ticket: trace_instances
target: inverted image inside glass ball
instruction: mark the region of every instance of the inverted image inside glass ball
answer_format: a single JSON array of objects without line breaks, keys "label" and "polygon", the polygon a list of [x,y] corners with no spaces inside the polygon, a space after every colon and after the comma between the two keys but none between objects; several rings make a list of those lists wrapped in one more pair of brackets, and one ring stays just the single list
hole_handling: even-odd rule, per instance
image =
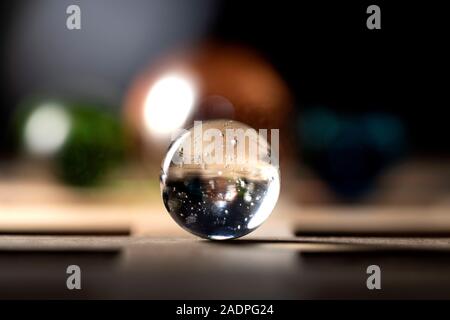
[{"label": "inverted image inside glass ball", "polygon": [[184,229],[200,237],[215,240],[223,240],[241,237],[251,232],[266,220],[274,208],[280,192],[280,177],[278,164],[273,155],[272,149],[266,138],[250,127],[240,122],[228,120],[215,120],[201,123],[179,135],[170,146],[162,165],[160,180],[164,205],[174,220]]}]

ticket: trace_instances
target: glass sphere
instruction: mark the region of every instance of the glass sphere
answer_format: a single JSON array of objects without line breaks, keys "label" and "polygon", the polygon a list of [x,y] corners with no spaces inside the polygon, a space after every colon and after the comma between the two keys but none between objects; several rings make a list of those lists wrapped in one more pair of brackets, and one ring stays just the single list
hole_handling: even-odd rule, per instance
[{"label": "glass sphere", "polygon": [[160,179],[163,202],[171,217],[184,229],[200,237],[215,240],[233,239],[246,235],[262,224],[268,217],[274,208],[280,192],[280,178],[278,164],[278,145],[270,146],[266,138],[270,133],[259,132],[240,122],[228,120],[213,120],[215,121],[198,122],[190,129],[183,132],[172,142],[163,161]]}]

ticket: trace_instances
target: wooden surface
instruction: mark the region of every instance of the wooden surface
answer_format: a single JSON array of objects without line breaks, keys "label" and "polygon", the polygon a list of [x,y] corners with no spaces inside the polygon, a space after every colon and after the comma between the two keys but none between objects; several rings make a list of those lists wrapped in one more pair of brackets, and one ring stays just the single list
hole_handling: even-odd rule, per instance
[{"label": "wooden surface", "polygon": [[[113,187],[89,190],[80,190],[67,188],[60,185],[51,174],[36,170],[34,166],[26,167],[16,166],[3,171],[10,173],[10,178],[0,177],[0,234],[30,233],[41,234],[127,234],[157,236],[180,236],[184,234],[171,220],[162,204],[158,181],[142,179],[143,172],[135,173],[132,177],[118,181]],[[299,200],[306,195],[319,194],[317,186],[318,182],[304,177],[297,182],[290,179],[283,179],[282,196],[267,224],[257,231],[260,236],[291,236],[295,233],[302,235],[401,235],[450,236],[450,167],[436,164],[419,165],[414,163],[397,169],[395,174],[388,174],[379,182],[383,187],[369,200],[360,205],[344,205],[332,202],[328,203],[321,197],[321,202],[307,205]]]},{"label": "wooden surface", "polygon": [[[329,298],[336,299],[359,298],[450,298],[450,202],[443,192],[438,201],[405,205],[300,205],[295,198],[283,196],[268,221],[253,233],[242,239],[224,242],[214,242],[197,239],[179,228],[166,213],[158,193],[158,186],[136,185],[92,193],[69,190],[55,184],[39,181],[10,179],[0,181],[0,298],[81,298],[104,299],[112,298],[201,299],[294,299]],[[66,289],[66,267],[72,264],[78,264],[82,270],[82,291],[70,291]],[[366,286],[366,267],[373,264],[380,265],[382,272],[382,291],[369,291]]]},{"label": "wooden surface", "polygon": [[[196,299],[292,299],[331,298],[335,299],[360,298],[450,298],[450,238],[403,238],[388,238],[334,237],[264,238],[251,237],[229,242],[213,242],[191,238],[166,238],[114,236],[0,236],[0,298],[79,298]],[[67,265],[78,264],[82,270],[82,291],[68,291],[65,286]],[[371,291],[366,288],[366,267],[373,264],[380,265],[382,272],[382,291]]]},{"label": "wooden surface", "polygon": [[[432,237],[401,237],[398,231],[437,230],[445,230],[446,219],[445,210],[421,211],[416,208],[410,212],[405,208],[378,210],[373,207],[347,207],[297,208],[282,200],[269,220],[253,233],[241,239],[225,242],[214,242],[198,239],[179,228],[160,205],[154,203],[128,206],[88,204],[23,206],[16,205],[0,215],[0,226],[9,233],[0,236],[0,298],[14,298],[171,299],[295,299],[328,298],[336,299],[357,298],[450,298],[450,237],[443,237],[436,234]],[[82,291],[70,291],[66,289],[66,267],[72,263],[82,267]],[[382,268],[382,290],[376,292],[366,289],[366,267],[374,263]],[[130,235],[103,236],[99,235],[62,235],[61,230],[86,234],[90,232],[103,234],[116,230],[130,230]],[[392,230],[393,237],[367,236],[375,231]],[[360,236],[342,236],[343,230],[360,231]],[[420,214],[437,217],[442,216],[442,222],[437,218],[425,223]],[[310,235],[294,236],[297,231]],[[328,236],[310,236],[319,232]],[[59,235],[38,235],[40,233]]]},{"label": "wooden surface", "polygon": [[[450,236],[450,207],[446,206],[413,207],[403,206],[389,206],[380,208],[376,206],[317,206],[301,207],[282,199],[268,220],[257,232],[260,236],[290,236],[294,234],[305,235],[374,235],[391,236],[395,235],[410,236]],[[160,199],[152,203],[145,204],[97,204],[81,203],[59,204],[28,204],[0,205],[0,233],[7,234],[126,234],[158,236],[179,236],[186,234],[172,221],[162,204]]]}]

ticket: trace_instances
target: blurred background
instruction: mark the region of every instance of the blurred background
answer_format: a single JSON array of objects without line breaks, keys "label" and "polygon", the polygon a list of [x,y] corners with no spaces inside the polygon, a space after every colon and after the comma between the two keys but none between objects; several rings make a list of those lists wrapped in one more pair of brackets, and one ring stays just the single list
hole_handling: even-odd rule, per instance
[{"label": "blurred background", "polygon": [[[296,233],[386,233],[397,234],[450,233],[450,146],[448,142],[447,91],[448,50],[444,42],[443,19],[431,18],[427,8],[382,3],[382,30],[367,30],[366,25],[368,3],[353,4],[322,1],[296,3],[275,1],[164,0],[92,1],[41,0],[3,2],[1,11],[0,64],[1,75],[0,134],[0,233],[134,233],[164,235],[180,232],[163,209],[159,189],[159,168],[173,132],[179,128],[192,126],[194,120],[221,118],[236,119],[255,128],[280,128],[282,189],[281,198],[273,219],[263,231],[267,234]],[[66,7],[76,3],[81,9],[81,30],[67,30]],[[420,24],[410,20],[420,12]]]}]

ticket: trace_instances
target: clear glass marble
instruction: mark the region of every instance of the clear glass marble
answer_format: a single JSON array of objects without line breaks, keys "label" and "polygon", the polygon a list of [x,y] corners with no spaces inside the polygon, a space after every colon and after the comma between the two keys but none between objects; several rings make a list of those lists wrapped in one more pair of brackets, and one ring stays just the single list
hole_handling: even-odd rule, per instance
[{"label": "clear glass marble", "polygon": [[168,150],[162,165],[160,180],[162,196],[165,206],[173,219],[184,229],[200,237],[213,240],[223,240],[241,237],[251,232],[263,223],[274,209],[280,192],[280,177],[278,163],[273,156],[273,150],[265,137],[243,123],[229,120],[215,120],[201,123],[184,132],[174,139]]}]

